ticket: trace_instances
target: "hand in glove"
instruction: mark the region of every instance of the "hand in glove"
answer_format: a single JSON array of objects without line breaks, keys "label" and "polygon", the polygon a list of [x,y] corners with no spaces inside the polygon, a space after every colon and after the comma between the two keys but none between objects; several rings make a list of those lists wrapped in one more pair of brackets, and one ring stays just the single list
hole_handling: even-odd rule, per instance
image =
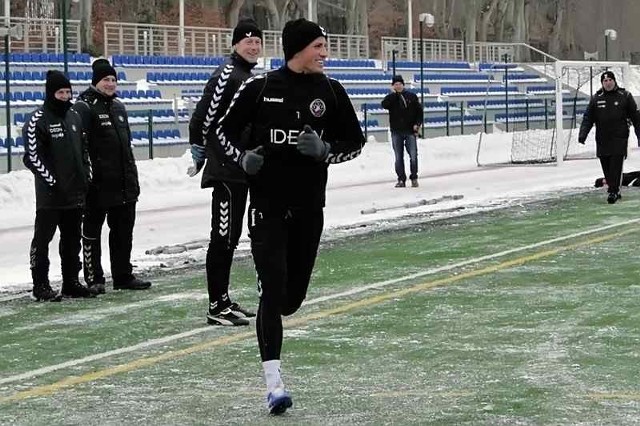
[{"label": "hand in glove", "polygon": [[242,153],[240,158],[240,162],[241,166],[247,174],[251,175],[255,175],[259,172],[263,165],[264,161],[264,146],[260,146],[252,150],[247,150]]},{"label": "hand in glove", "polygon": [[579,137],[578,140],[579,143],[584,145],[586,140],[586,137]]},{"label": "hand in glove", "polygon": [[326,159],[329,153],[330,148],[329,144],[321,140],[317,134],[309,125],[305,125],[303,133],[299,134],[297,140],[297,150],[302,154],[313,158],[319,161]]},{"label": "hand in glove", "polygon": [[191,144],[191,153],[193,162],[192,166],[188,168],[187,173],[190,177],[196,176],[204,165],[206,160],[206,156],[205,147],[195,144]]}]

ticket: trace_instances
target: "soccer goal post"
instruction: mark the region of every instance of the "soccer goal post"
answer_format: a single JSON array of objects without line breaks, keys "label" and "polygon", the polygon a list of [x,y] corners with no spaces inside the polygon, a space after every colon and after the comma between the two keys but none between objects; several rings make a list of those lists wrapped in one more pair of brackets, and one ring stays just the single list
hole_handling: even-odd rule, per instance
[{"label": "soccer goal post", "polygon": [[[616,75],[616,80],[619,86],[624,87],[624,82],[630,77],[630,68],[628,62],[607,61],[577,61],[559,60],[555,62],[555,118],[563,117],[563,76],[570,70],[581,70],[587,68],[598,71],[594,77],[599,77],[603,70],[613,70]],[[555,133],[556,141],[556,160],[558,165],[562,164],[564,160],[562,153],[566,152],[569,141],[565,137],[563,119],[556,119],[555,122],[556,129]]]}]

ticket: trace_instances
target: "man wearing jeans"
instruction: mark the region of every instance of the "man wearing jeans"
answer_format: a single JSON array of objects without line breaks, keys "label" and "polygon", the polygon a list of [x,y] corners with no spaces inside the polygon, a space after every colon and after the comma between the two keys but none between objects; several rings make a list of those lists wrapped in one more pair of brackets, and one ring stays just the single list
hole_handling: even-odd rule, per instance
[{"label": "man wearing jeans", "polygon": [[423,120],[423,110],[416,94],[405,90],[402,76],[397,75],[392,78],[392,92],[385,97],[382,102],[382,108],[389,110],[389,117],[393,147],[395,155],[395,169],[398,180],[395,187],[401,188],[406,186],[406,176],[404,164],[404,148],[409,155],[410,165],[410,177],[412,187],[418,187],[418,170],[417,147],[416,137]]}]

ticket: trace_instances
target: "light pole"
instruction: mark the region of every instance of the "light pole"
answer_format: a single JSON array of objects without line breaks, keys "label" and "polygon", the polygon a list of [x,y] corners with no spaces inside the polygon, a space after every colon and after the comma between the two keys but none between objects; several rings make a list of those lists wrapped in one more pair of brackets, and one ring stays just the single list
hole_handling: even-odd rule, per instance
[{"label": "light pole", "polygon": [[609,39],[613,41],[617,40],[617,31],[613,29],[607,29],[604,31],[605,43],[605,61],[608,61],[608,43]]},{"label": "light pole", "polygon": [[12,168],[11,158],[12,154],[12,147],[10,142],[11,138],[11,128],[10,87],[10,65],[9,67],[10,57],[9,44],[12,37],[19,40],[22,39],[23,33],[23,29],[21,25],[17,25],[11,28],[7,27],[0,27],[0,34],[4,39],[5,82],[5,98],[6,120],[6,138],[8,142],[7,145],[7,172],[11,172]]},{"label": "light pole", "polygon": [[[60,5],[61,9],[62,29],[62,37],[63,57],[64,73],[68,78],[68,37],[67,18],[68,0],[61,0]],[[80,0],[70,0],[74,3],[78,3]]]},{"label": "light pole", "polygon": [[[592,61],[596,61],[599,59],[599,55],[598,51],[594,52],[586,52],[585,50],[584,55],[584,60]],[[590,97],[593,96],[593,67],[591,66],[589,67],[590,73]]]},{"label": "light pole", "polygon": [[[424,56],[423,33],[423,24],[427,24],[427,27],[432,28],[434,25],[435,20],[433,15],[428,13],[420,13],[419,16],[420,50],[420,84],[421,106],[424,110]],[[424,119],[421,128],[421,137],[424,138]]]}]

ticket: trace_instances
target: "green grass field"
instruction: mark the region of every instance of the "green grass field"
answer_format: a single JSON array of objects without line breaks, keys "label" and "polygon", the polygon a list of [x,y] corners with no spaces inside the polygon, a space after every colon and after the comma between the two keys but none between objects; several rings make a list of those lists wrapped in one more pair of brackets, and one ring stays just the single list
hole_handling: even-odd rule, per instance
[{"label": "green grass field", "polygon": [[[42,304],[23,299],[0,303],[0,424],[40,425],[63,424],[235,425],[272,424],[357,425],[400,424],[472,425],[640,424],[640,387],[637,380],[640,357],[640,285],[640,194],[629,189],[620,204],[607,205],[601,192],[592,192],[348,238],[323,245],[305,306],[285,322],[282,375],[294,399],[294,407],[279,419],[268,416],[264,404],[264,388],[253,325],[243,328],[206,327],[204,315],[207,302],[203,267],[162,272],[150,277],[155,285],[149,292],[109,292],[96,299]],[[256,308],[255,274],[250,258],[234,263],[232,293],[246,307]]]}]

